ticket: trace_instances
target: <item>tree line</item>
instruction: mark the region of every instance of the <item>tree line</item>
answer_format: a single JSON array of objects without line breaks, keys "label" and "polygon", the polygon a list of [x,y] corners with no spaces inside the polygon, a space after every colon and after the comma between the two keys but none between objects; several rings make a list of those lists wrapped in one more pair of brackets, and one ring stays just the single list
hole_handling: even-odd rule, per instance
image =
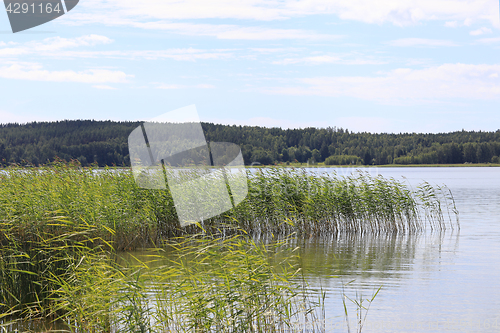
[{"label": "tree line", "polygon": [[[500,163],[500,129],[494,132],[476,131],[459,131],[447,133],[429,134],[408,133],[390,134],[355,133],[343,128],[316,128],[294,129],[269,128],[253,126],[236,126],[202,123],[202,128],[208,141],[219,142],[230,142],[240,145],[246,166],[256,162],[265,165],[284,163],[309,163],[374,165],[395,164],[441,164],[474,163]],[[35,122],[24,124],[0,124],[0,165],[18,164],[39,165],[49,163],[57,159],[78,160],[84,167],[94,163],[99,166],[131,166],[128,148],[128,136],[142,122],[126,122],[81,120],[52,122]]]}]

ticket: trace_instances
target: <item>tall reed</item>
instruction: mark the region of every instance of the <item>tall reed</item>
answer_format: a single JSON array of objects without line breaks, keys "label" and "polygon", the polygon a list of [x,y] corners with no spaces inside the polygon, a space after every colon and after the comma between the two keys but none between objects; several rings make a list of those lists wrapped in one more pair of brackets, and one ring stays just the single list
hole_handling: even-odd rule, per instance
[{"label": "tall reed", "polygon": [[[0,321],[1,325],[9,314],[16,315],[17,318],[29,319],[46,318],[52,314],[52,297],[59,286],[54,277],[65,279],[70,277],[73,270],[81,263],[82,259],[97,252],[106,242],[91,236],[97,232],[91,225],[79,226],[60,215],[51,219],[47,219],[36,225],[24,226],[15,223],[1,222],[0,228],[0,313],[4,314],[4,319]],[[107,244],[108,249],[111,244]]]},{"label": "tall reed", "polygon": [[[161,248],[152,249],[139,259],[131,256],[127,262],[105,247],[83,247],[76,250],[68,245],[61,246],[53,238],[41,239],[39,243],[31,243],[34,249],[39,250],[46,243],[54,259],[64,257],[66,266],[63,271],[46,269],[36,278],[32,278],[31,284],[47,285],[46,289],[33,291],[37,297],[19,309],[18,318],[28,319],[47,318],[61,329],[70,332],[291,332],[320,331],[315,309],[318,305],[306,290],[305,281],[296,280],[300,270],[291,258],[297,254],[282,241],[269,244],[257,243],[249,237],[241,235],[226,237],[219,235],[210,236],[204,235],[171,240]],[[82,234],[75,232],[67,237],[80,238]],[[17,272],[17,268],[5,267],[9,273]],[[19,324],[18,328],[26,332],[28,326]],[[11,286],[0,284],[4,293]],[[36,263],[35,257],[26,262]],[[170,252],[170,256],[164,256],[166,251]]]},{"label": "tall reed", "polygon": [[[234,208],[227,212],[203,222],[205,228],[217,228],[224,224],[237,225],[248,232],[261,233],[286,233],[295,232],[313,234],[347,232],[413,232],[423,230],[428,226],[432,229],[456,228],[459,224],[451,219],[457,213],[451,193],[447,188],[433,187],[426,182],[415,190],[397,180],[371,176],[361,172],[349,176],[341,177],[334,174],[314,174],[295,169],[260,169],[254,173],[248,172],[248,194],[246,199]],[[151,190],[139,188],[136,184],[130,170],[80,168],[80,166],[60,163],[50,167],[27,169],[13,167],[5,169],[0,174],[0,221],[16,224],[19,231],[45,222],[48,217],[60,214],[79,224],[95,225],[98,236],[106,235],[108,241],[112,241],[117,249],[131,249],[149,244],[157,244],[163,239],[196,232],[196,227],[180,228],[172,198],[168,190]],[[113,234],[108,233],[108,229],[114,230]],[[445,214],[451,217],[445,221]]]},{"label": "tall reed", "polygon": [[[381,176],[371,177],[367,173],[357,172],[350,176],[339,176],[334,173],[316,174],[309,173],[302,169],[266,169],[249,175],[249,193],[248,198],[226,216],[235,217],[248,231],[267,232],[286,232],[293,231],[316,235],[344,232],[378,233],[383,232],[415,232],[423,230],[428,226],[432,229],[444,230],[448,227],[453,228],[459,227],[458,218],[455,222],[451,219],[458,214],[451,192],[445,187],[433,187],[426,182],[413,191],[407,185],[394,179],[386,179]],[[445,222],[444,213],[449,216],[449,224]]]},{"label": "tall reed", "polygon": [[[80,332],[103,331],[137,332],[168,331],[232,332],[243,331],[292,332],[291,321],[306,322],[313,305],[303,286],[295,284],[299,266],[295,266],[289,256],[282,262],[276,253],[282,244],[269,248],[244,235],[282,237],[295,232],[310,235],[319,235],[355,232],[361,234],[418,232],[429,226],[432,230],[459,227],[450,217],[457,213],[451,193],[446,188],[433,187],[426,183],[413,190],[400,181],[358,173],[344,178],[333,174],[312,174],[303,170],[287,169],[266,169],[248,173],[248,197],[236,207],[199,225],[180,228],[173,200],[168,190],[149,190],[138,187],[130,170],[82,168],[77,164],[56,163],[51,166],[29,169],[14,167],[0,170],[0,313],[11,313],[16,318],[49,318],[62,320],[67,329]],[[149,246],[157,246],[150,260],[123,265],[118,262],[116,252]],[[167,248],[178,256],[166,265],[155,266],[155,260],[165,260],[163,253]],[[194,236],[200,231],[200,226],[204,227],[205,237]],[[0,327],[10,319],[2,314]],[[451,219],[444,219],[447,212]]]}]

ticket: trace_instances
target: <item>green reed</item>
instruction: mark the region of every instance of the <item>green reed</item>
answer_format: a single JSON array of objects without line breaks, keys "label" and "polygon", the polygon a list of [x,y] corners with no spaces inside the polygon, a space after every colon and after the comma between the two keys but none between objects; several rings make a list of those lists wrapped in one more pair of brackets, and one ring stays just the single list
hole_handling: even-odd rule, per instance
[{"label": "green reed", "polygon": [[[73,332],[109,332],[113,329],[122,332],[184,331],[215,332],[284,332],[306,330],[290,323],[313,322],[315,304],[306,290],[304,279],[297,279],[300,266],[293,265],[293,254],[279,252],[284,243],[259,244],[246,235],[285,238],[292,233],[311,235],[334,235],[338,233],[405,233],[421,231],[428,226],[434,230],[459,227],[451,218],[457,214],[452,195],[445,187],[433,187],[425,183],[414,190],[399,181],[359,173],[346,177],[329,174],[317,175],[294,169],[273,169],[248,172],[248,197],[239,205],[227,212],[196,225],[181,229],[169,190],[149,190],[138,187],[130,170],[81,168],[78,164],[56,163],[42,168],[25,168],[11,167],[0,171],[0,321],[0,331],[10,320],[48,318]],[[148,259],[121,264],[115,251],[157,246]],[[176,259],[166,259],[163,251],[175,251]],[[201,229],[205,232],[203,237],[195,236]]]},{"label": "green reed", "polygon": [[[378,233],[383,232],[414,232],[423,230],[428,225],[432,229],[444,230],[448,227],[453,228],[459,227],[457,218],[455,223],[451,217],[458,214],[451,192],[445,187],[432,187],[426,182],[413,191],[405,184],[394,179],[386,179],[381,176],[373,177],[360,171],[350,176],[339,176],[335,174],[311,174],[304,170],[282,169],[270,169],[260,170],[250,176],[248,198],[228,214],[233,216],[249,230],[266,232],[293,231],[317,235],[344,232]],[[450,218],[448,225],[444,219],[443,208]]]},{"label": "green reed", "polygon": [[[107,265],[96,270],[107,272],[112,279],[113,286],[107,290],[102,290],[98,293],[94,292],[96,269],[94,264],[91,270],[85,269],[76,273],[77,280],[86,280],[82,288],[90,288],[89,292],[81,294],[82,285],[75,289],[80,293],[79,302],[96,305],[96,297],[104,297],[107,304],[113,310],[106,312],[94,311],[96,315],[91,314],[97,329],[101,331],[100,323],[109,322],[121,332],[271,332],[299,331],[292,326],[294,321],[304,321],[306,316],[312,317],[312,305],[297,297],[300,287],[292,280],[298,271],[297,267],[291,266],[286,259],[287,255],[280,254],[281,259],[276,262],[280,244],[268,245],[257,244],[247,237],[237,235],[228,238],[224,237],[207,238],[189,237],[167,247],[176,254],[172,259],[166,259],[159,250],[150,254],[150,260],[143,261],[135,260],[127,265],[127,269],[120,268],[118,274],[115,266]],[[64,292],[62,298],[74,299],[70,292]],[[161,260],[161,265],[154,267],[155,260]],[[66,303],[70,310],[73,306],[70,301]],[[98,318],[100,313],[108,317]]]},{"label": "green reed", "polygon": [[[55,290],[59,288],[59,284],[53,278],[57,276],[64,279],[69,277],[72,271],[83,257],[91,255],[101,247],[97,244],[106,244],[106,242],[91,236],[95,231],[92,226],[79,226],[61,216],[56,216],[51,219],[39,224],[28,227],[13,223],[1,222],[0,228],[0,313],[4,314],[4,320],[8,320],[7,315],[11,314],[23,319],[44,318],[52,314],[51,305],[51,298]],[[5,323],[1,319],[0,324]],[[54,228],[59,228],[56,232]]]},{"label": "green reed", "polygon": [[[285,241],[268,244],[259,243],[244,234],[229,236],[203,234],[175,239],[147,252],[139,259],[132,256],[127,262],[106,246],[90,246],[101,240],[85,237],[94,230],[83,230],[66,233],[64,238],[56,238],[45,235],[30,243],[30,251],[50,253],[50,258],[44,256],[41,263],[48,267],[38,265],[41,259],[34,256],[5,262],[2,257],[4,275],[10,275],[10,281],[20,285],[17,289],[5,279],[0,282],[0,290],[3,295],[10,294],[12,298],[3,300],[2,314],[11,309],[12,318],[27,320],[43,319],[46,324],[57,324],[59,330],[71,332],[302,332],[307,329],[319,332],[315,310],[318,306],[306,290],[305,281],[297,279],[300,267],[294,264],[295,250],[288,248]],[[0,327],[16,327],[22,331],[29,331],[29,325],[9,326],[0,319]],[[25,293],[32,294],[33,298],[20,300],[17,296]],[[12,263],[28,265],[21,269]],[[20,257],[27,252],[20,250]],[[44,285],[43,289],[32,288]]]},{"label": "green reed", "polygon": [[[268,233],[288,234],[292,232],[311,234],[350,232],[415,232],[427,228],[442,230],[459,226],[451,219],[456,213],[452,194],[446,188],[433,187],[426,183],[413,190],[397,180],[371,176],[361,172],[342,177],[335,174],[312,174],[300,169],[260,169],[253,172],[248,172],[248,194],[245,200],[229,211],[203,222],[204,228],[208,229],[230,224],[252,233]],[[0,221],[15,225],[20,237],[31,228],[43,225],[45,232],[54,232],[61,228],[51,226],[47,221],[58,215],[64,216],[78,225],[91,225],[95,227],[95,235],[112,243],[117,250],[126,250],[158,243],[164,239],[193,233],[198,229],[194,226],[181,228],[175,210],[173,200],[168,190],[151,190],[138,187],[130,170],[81,168],[76,164],[59,163],[49,167],[27,169],[14,167],[4,169],[0,176]],[[447,222],[445,214],[451,217]],[[225,177],[232,177],[230,172]]]}]

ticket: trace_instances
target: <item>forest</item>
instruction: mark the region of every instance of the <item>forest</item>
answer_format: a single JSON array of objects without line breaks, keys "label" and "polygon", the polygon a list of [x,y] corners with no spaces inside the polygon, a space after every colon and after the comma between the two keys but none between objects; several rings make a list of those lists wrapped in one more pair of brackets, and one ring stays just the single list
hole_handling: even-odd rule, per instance
[{"label": "forest", "polygon": [[[500,163],[500,129],[494,132],[478,131],[461,131],[432,134],[406,133],[393,134],[389,133],[354,133],[346,129],[333,127],[321,128],[287,129],[201,123],[208,142],[228,142],[238,144],[241,148],[244,160],[246,165],[257,164],[268,165],[298,163],[323,163],[330,165],[443,164],[484,163]],[[142,122],[128,122],[81,120],[66,120],[54,122],[35,122],[24,124],[0,124],[0,165],[4,167],[10,165],[36,166],[48,164],[58,159],[68,160],[78,160],[82,165],[115,166],[125,167],[130,166],[128,146],[128,136]]]}]

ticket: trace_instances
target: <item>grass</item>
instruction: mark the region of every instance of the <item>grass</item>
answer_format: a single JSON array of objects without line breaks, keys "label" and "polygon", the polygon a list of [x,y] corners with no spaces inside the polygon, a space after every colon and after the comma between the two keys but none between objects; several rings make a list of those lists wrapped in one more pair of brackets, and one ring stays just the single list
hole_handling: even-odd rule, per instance
[{"label": "grass", "polygon": [[[0,306],[2,313],[12,313],[11,318],[0,319],[0,327],[16,327],[25,333],[40,318],[44,323],[68,332],[301,332],[307,330],[320,331],[315,309],[320,305],[307,293],[305,281],[298,279],[300,267],[291,263],[296,250],[287,247],[285,240],[268,244],[259,243],[239,233],[230,237],[202,234],[170,240],[161,247],[150,250],[141,260],[131,256],[129,262],[119,258],[115,252],[103,246],[91,247],[82,243],[98,241],[88,237],[92,230],[69,233],[62,237],[39,237],[29,244],[29,250],[19,249],[13,243],[8,246],[14,255],[7,263],[2,260],[3,278],[0,282],[0,288],[4,297]],[[31,252],[45,252],[44,256],[30,256]],[[7,321],[14,318],[25,321],[12,324]],[[164,256],[167,250],[175,255]],[[30,294],[29,299],[19,297]],[[54,261],[62,265],[50,265]]]},{"label": "grass", "polygon": [[[248,173],[248,197],[227,213],[181,229],[169,190],[150,190],[139,188],[129,170],[81,168],[78,164],[55,163],[51,166],[31,169],[12,167],[0,171],[0,314],[0,327],[12,329],[9,320],[28,320],[28,325],[21,326],[26,332],[39,318],[72,332],[253,332],[287,332],[322,331],[321,326],[305,327],[320,318],[325,296],[310,294],[304,278],[300,279],[300,260],[296,260],[297,252],[286,247],[288,235],[336,235],[340,233],[371,234],[399,234],[460,227],[451,217],[457,213],[450,190],[425,183],[413,189],[393,179],[373,177],[361,172],[348,177],[341,177],[334,174],[312,174],[299,169],[258,169]],[[120,251],[154,247],[146,259],[132,259],[125,263],[118,258]],[[269,243],[257,243],[253,237],[271,238]],[[166,251],[174,252],[175,257],[165,256]]]},{"label": "grass", "polygon": [[[433,187],[425,183],[413,190],[406,185],[393,179],[374,177],[362,172],[346,177],[329,174],[312,174],[300,169],[259,169],[248,173],[248,197],[228,212],[202,222],[205,229],[215,230],[224,225],[236,226],[249,233],[264,233],[287,234],[294,232],[315,235],[323,233],[334,234],[341,232],[416,232],[426,228],[437,229],[456,228],[459,224],[451,219],[456,210],[451,193],[445,188]],[[53,225],[53,218],[63,216],[76,225],[91,225],[95,231],[94,235],[112,243],[116,250],[128,250],[160,243],[164,239],[195,233],[199,230],[194,226],[181,228],[176,213],[173,200],[168,190],[151,190],[139,188],[135,183],[132,173],[127,170],[81,168],[77,165],[57,164],[51,167],[27,169],[13,167],[5,169],[0,174],[0,221],[13,225],[21,241],[24,233],[35,227],[48,233],[61,233],[61,227]]]},{"label": "grass", "polygon": [[371,177],[367,173],[359,172],[351,176],[340,177],[335,174],[311,174],[303,170],[272,169],[255,172],[250,178],[248,200],[241,203],[233,213],[234,218],[242,223],[246,229],[256,232],[281,232],[294,231],[311,235],[318,235],[322,233],[335,234],[341,232],[413,232],[423,230],[428,226],[432,229],[458,228],[458,223],[449,219],[445,224],[444,208],[446,214],[450,208],[450,218],[456,211],[452,195],[445,187],[432,187],[428,183],[424,183],[413,190],[406,185],[393,179],[386,179],[381,176]]}]

